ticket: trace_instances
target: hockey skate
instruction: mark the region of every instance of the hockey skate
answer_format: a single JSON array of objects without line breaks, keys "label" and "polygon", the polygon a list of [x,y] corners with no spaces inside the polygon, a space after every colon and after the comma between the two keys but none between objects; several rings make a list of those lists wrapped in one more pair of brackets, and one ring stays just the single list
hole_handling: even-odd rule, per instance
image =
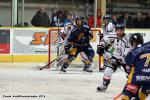
[{"label": "hockey skate", "polygon": [[66,73],[66,69],[69,65],[66,63],[65,62],[60,70],[60,73]]},{"label": "hockey skate", "polygon": [[108,87],[103,85],[98,87],[97,88],[97,92],[105,92],[107,88]]},{"label": "hockey skate", "polygon": [[85,64],[83,71],[87,72],[92,73],[92,69],[90,64]]}]

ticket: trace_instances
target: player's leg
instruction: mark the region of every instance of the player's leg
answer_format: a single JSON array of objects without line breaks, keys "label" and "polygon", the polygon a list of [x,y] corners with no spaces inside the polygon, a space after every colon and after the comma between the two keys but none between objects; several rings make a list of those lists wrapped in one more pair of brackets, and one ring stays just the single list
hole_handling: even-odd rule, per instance
[{"label": "player's leg", "polygon": [[68,55],[66,59],[63,59],[62,66],[60,70],[62,72],[66,72],[66,70],[71,62],[75,59],[75,56],[71,55]]},{"label": "player's leg", "polygon": [[[92,64],[94,56],[95,56],[95,53],[92,47],[90,45],[85,49],[84,48],[83,53],[80,53],[81,57],[84,58],[85,65],[83,69],[83,71],[90,72],[92,72],[91,64]],[[84,55],[83,56],[83,54],[84,54]]]},{"label": "player's leg", "polygon": [[80,51],[76,48],[72,48],[69,52],[70,53],[65,54],[68,55],[66,59],[64,59],[64,63],[63,63],[60,71],[62,72],[66,72],[66,68],[68,68],[69,64],[75,59],[79,52]]},{"label": "player's leg", "polygon": [[101,84],[98,88],[97,86],[97,91],[101,92],[105,91],[108,87],[108,85],[109,85],[113,74],[116,70],[119,65],[120,67],[119,63],[118,65],[116,59],[117,61],[117,59],[113,57],[110,59],[108,60],[110,61],[106,60],[109,62],[105,63],[105,67],[106,66],[104,73],[103,80],[102,86]]},{"label": "player's leg", "polygon": [[104,71],[103,81],[102,85],[101,85],[97,87],[97,91],[105,91],[110,83],[113,72],[114,74],[114,69],[110,67],[106,67]]},{"label": "player's leg", "polygon": [[66,54],[64,54],[60,56],[57,60],[57,66],[62,66],[65,62],[65,61],[68,57],[68,55]]}]

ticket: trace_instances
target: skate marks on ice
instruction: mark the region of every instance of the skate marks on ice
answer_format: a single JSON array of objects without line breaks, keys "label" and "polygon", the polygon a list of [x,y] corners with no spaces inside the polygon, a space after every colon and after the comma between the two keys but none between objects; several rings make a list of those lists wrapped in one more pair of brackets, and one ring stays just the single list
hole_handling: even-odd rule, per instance
[{"label": "skate marks on ice", "polygon": [[[5,64],[0,64],[0,100],[113,100],[113,99],[116,95],[120,93],[126,81],[126,79],[125,75],[120,72],[117,72],[114,74],[110,85],[105,93],[101,93],[97,92],[96,91],[97,86],[102,82],[103,73],[95,72],[89,75],[81,73],[82,68],[80,68],[68,69],[66,74],[59,74],[58,71],[48,70],[40,71],[31,69],[33,65],[22,63],[24,64],[18,64],[17,63],[16,68],[14,64],[12,69],[11,67],[10,69],[11,65],[8,65],[9,68],[7,68],[7,63],[2,69],[1,65],[2,66]],[[13,98],[4,98],[3,95],[37,95],[35,96],[43,95],[43,97],[17,98],[19,99]],[[75,74],[70,74],[72,73],[77,73]]]}]

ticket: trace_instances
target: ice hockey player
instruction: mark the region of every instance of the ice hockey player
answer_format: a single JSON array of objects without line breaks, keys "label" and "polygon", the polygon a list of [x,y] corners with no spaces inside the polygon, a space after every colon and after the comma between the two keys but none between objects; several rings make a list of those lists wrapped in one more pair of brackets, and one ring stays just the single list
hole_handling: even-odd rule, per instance
[{"label": "ice hockey player", "polygon": [[103,18],[103,24],[104,22],[103,29],[103,34],[104,38],[106,35],[110,35],[112,37],[116,37],[116,31],[115,33],[116,28],[115,30],[115,26],[111,21],[111,16],[109,15],[105,15]]},{"label": "ice hockey player", "polygon": [[[100,35],[100,38],[102,38],[99,45],[98,44],[98,48],[101,44],[101,43],[105,42],[104,41],[103,42],[104,38],[109,38],[107,39],[113,42],[114,38],[118,37],[116,35],[116,31],[115,33],[116,27],[115,26],[111,21],[111,16],[109,15],[105,15],[103,18],[103,24],[104,22],[103,27],[103,33],[102,31],[103,36]],[[110,56],[108,54],[110,53],[105,52],[104,56],[105,55],[104,57],[103,55],[104,59],[104,64],[108,62],[105,62],[106,60],[105,56],[106,57]],[[104,70],[105,68],[105,66],[101,66],[100,69],[100,70]],[[102,56],[101,54],[100,57]]]},{"label": "ice hockey player", "polygon": [[88,59],[87,61],[86,59],[85,65],[83,71],[90,72],[92,72],[91,68],[91,64],[93,60],[93,58],[95,54],[95,53],[91,45],[90,46],[90,41],[93,37],[93,35],[91,29],[87,26],[83,25],[83,19],[78,17],[77,19],[76,17],[76,25],[71,32],[68,38],[68,43],[65,47],[65,52],[68,56],[65,60],[64,58],[64,62],[60,71],[62,72],[66,72],[66,69],[72,61],[76,58],[79,53],[83,52],[87,55]]},{"label": "ice hockey player", "polygon": [[133,33],[129,40],[131,45],[133,48],[127,55],[125,58],[126,66],[130,69],[129,72],[129,76],[126,84],[124,88],[121,96],[121,100],[132,100],[133,97],[135,97],[135,100],[145,100],[150,92],[150,42],[147,42],[143,44],[144,41],[142,35],[141,37],[140,33]]},{"label": "ice hockey player", "polygon": [[[70,34],[70,33],[74,27],[74,25],[70,22],[68,23],[66,23],[59,33],[59,38],[57,39],[57,43],[55,44],[59,43],[64,44],[61,46],[65,46],[64,47],[68,45],[68,38]],[[63,65],[63,63],[65,63],[64,59],[67,59],[68,55],[68,54],[63,53],[58,57],[57,62],[56,68],[59,69],[59,67]],[[88,62],[88,57],[84,52],[80,52],[79,54],[82,62],[83,62],[84,65],[86,65],[87,60]]]},{"label": "ice hockey player", "polygon": [[117,37],[114,39],[113,40],[113,41],[106,37],[103,39],[103,43],[101,43],[101,45],[97,48],[97,52],[100,56],[101,55],[105,54],[105,52],[109,53],[109,57],[106,60],[107,63],[105,63],[105,67],[106,67],[104,71],[103,82],[103,84],[98,87],[97,86],[97,91],[105,91],[110,83],[111,78],[113,73],[117,70],[118,67],[123,66],[124,66],[124,59],[125,55],[129,52],[130,48],[129,41],[128,37],[126,36],[124,32],[125,28],[124,24],[117,24],[116,27],[116,33]]}]

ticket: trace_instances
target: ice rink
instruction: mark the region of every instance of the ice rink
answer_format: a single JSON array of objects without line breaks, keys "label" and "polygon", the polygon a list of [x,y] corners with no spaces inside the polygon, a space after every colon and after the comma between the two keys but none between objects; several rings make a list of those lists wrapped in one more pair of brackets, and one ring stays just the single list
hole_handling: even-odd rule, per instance
[{"label": "ice rink", "polygon": [[50,70],[44,70],[40,71],[35,68],[38,64],[34,63],[0,63],[0,100],[113,100],[113,99],[116,95],[120,93],[126,81],[126,79],[125,75],[122,71],[118,70],[113,76],[110,86],[109,86],[107,91],[103,93],[96,92],[96,89],[99,84],[102,83],[103,73],[101,72],[96,71],[91,74],[89,74],[82,72],[82,68],[76,68],[72,67],[68,69],[66,74],[61,74],[53,68]]}]

